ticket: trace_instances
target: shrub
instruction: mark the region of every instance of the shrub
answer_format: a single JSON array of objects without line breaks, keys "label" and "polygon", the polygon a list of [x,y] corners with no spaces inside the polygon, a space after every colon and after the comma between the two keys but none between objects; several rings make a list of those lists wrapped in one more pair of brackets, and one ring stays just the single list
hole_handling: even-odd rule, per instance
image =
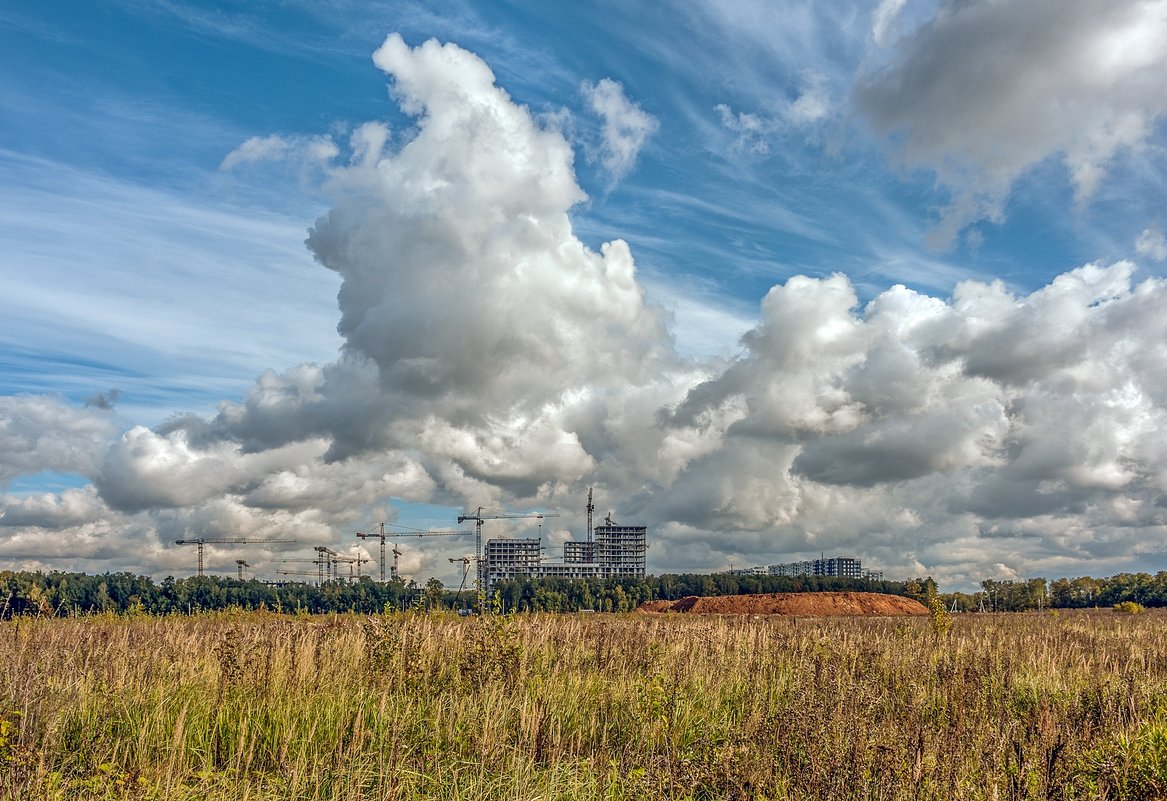
[{"label": "shrub", "polygon": [[1138,614],[1144,611],[1144,607],[1140,604],[1132,601],[1124,601],[1113,605],[1113,611],[1122,614]]},{"label": "shrub", "polygon": [[948,633],[952,626],[952,619],[939,595],[933,594],[928,598],[928,605],[931,625],[933,631],[938,637],[942,637]]}]

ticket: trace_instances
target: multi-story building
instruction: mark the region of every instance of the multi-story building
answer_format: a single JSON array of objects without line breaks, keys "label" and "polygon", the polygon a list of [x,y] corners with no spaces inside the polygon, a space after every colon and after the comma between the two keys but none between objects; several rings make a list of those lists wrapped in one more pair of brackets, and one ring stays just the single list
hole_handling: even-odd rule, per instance
[{"label": "multi-story building", "polygon": [[564,543],[563,562],[543,561],[539,539],[494,539],[487,541],[484,555],[487,590],[497,582],[521,576],[534,578],[555,577],[571,579],[629,577],[644,577],[646,569],[646,526],[629,526],[615,524],[609,517],[604,524],[595,527],[592,541],[569,541]]},{"label": "multi-story building", "polygon": [[487,583],[488,587],[496,581],[505,580],[519,576],[529,575],[542,563],[541,540],[536,538],[516,539],[501,539],[489,539],[485,544],[484,558],[486,565]]},{"label": "multi-story building", "polygon": [[868,572],[863,570],[860,559],[845,557],[832,557],[804,561],[770,565],[767,570],[770,575],[793,577],[808,576],[823,576],[853,578],[859,579],[872,577]]},{"label": "multi-story building", "polygon": [[644,577],[646,567],[646,526],[628,526],[615,524],[609,517],[605,524],[594,528],[594,562],[607,570],[610,576],[623,576]]},{"label": "multi-story building", "polygon": [[761,566],[754,566],[756,567],[736,568],[732,568],[727,572],[732,575],[768,575],[769,571],[767,567]]},{"label": "multi-story building", "polygon": [[595,542],[581,541],[568,541],[564,543],[564,562],[567,564],[590,564],[595,562]]}]

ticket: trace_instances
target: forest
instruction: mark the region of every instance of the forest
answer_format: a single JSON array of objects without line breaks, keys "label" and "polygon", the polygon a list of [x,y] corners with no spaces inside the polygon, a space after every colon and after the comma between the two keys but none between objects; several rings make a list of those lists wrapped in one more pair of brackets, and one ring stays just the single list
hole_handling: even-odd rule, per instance
[{"label": "forest", "polygon": [[[22,614],[69,616],[104,612],[159,615],[233,609],[312,613],[343,612],[373,613],[412,609],[456,609],[476,606],[473,590],[457,592],[445,588],[434,578],[422,585],[400,579],[379,583],[367,577],[354,581],[326,581],[318,586],[305,583],[275,583],[210,576],[175,579],[169,576],[157,584],[149,578],[128,573],[87,574],[83,573],[2,571],[0,575],[0,617]],[[682,598],[691,595],[722,595],[744,593],[862,590],[906,595],[930,582],[891,582],[819,577],[792,578],[769,576],[718,574],[668,574],[641,578],[573,580],[550,578],[501,582],[493,588],[490,606],[500,611],[630,611],[647,600]]]},{"label": "forest", "polygon": [[[1167,606],[1167,573],[1123,573],[1107,578],[1088,577],[1007,581],[984,580],[978,593],[941,593],[932,578],[882,581],[821,577],[790,577],[727,574],[668,574],[619,579],[572,580],[552,578],[506,581],[496,585],[489,600],[491,608],[505,612],[630,611],[648,600],[676,600],[685,597],[779,592],[868,591],[902,595],[924,600],[936,594],[952,611],[1016,612],[1054,608],[1109,607],[1126,600],[1148,607]],[[424,584],[397,579],[382,584],[367,577],[356,581],[327,581],[319,586],[305,583],[277,583],[212,576],[163,579],[159,584],[147,577],[128,573],[0,572],[0,618],[23,614],[66,616],[106,612],[122,614],[180,614],[228,609],[267,610],[294,613],[360,612],[369,613],[413,609],[454,609],[475,607],[473,591],[453,592],[433,578]]]}]

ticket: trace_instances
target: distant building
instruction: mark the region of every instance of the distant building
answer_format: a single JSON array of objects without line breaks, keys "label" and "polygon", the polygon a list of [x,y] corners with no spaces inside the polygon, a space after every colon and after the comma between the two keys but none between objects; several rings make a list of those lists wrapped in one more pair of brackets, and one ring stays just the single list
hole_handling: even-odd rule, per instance
[{"label": "distant building", "polygon": [[605,524],[595,528],[594,553],[594,560],[597,565],[606,570],[610,576],[617,577],[621,576],[644,577],[646,567],[646,526],[616,525],[609,517]]},{"label": "distant building", "polygon": [[771,565],[766,569],[769,575],[792,577],[815,576],[852,578],[859,579],[882,580],[882,572],[865,571],[862,567],[861,560],[848,557],[833,557]]},{"label": "distant building", "polygon": [[755,567],[737,568],[732,568],[727,572],[732,575],[768,575],[769,573],[768,568],[764,566],[753,566]]},{"label": "distant building", "polygon": [[497,582],[520,577],[536,578],[555,577],[568,579],[642,577],[646,574],[647,527],[619,525],[613,522],[609,516],[605,523],[595,527],[593,541],[569,541],[564,543],[562,562],[543,561],[540,539],[494,539],[487,541],[484,555],[487,590]]},{"label": "distant building", "polygon": [[485,544],[484,558],[486,563],[487,587],[498,581],[506,580],[519,576],[529,576],[542,562],[541,542],[538,538],[516,539],[489,539]]}]

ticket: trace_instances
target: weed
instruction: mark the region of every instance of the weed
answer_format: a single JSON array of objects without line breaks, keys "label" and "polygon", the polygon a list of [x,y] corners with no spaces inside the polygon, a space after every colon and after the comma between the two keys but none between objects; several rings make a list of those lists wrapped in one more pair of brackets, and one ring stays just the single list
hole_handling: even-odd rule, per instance
[{"label": "weed", "polygon": [[952,626],[952,618],[938,594],[932,593],[928,599],[928,605],[931,627],[934,633],[938,637],[943,637],[948,634]]},{"label": "weed", "polygon": [[1138,801],[1160,799],[1167,795],[1167,722],[1153,721],[1140,726],[1131,734],[1114,735],[1086,753],[1082,760],[1082,776],[1086,785],[1104,797]]}]

